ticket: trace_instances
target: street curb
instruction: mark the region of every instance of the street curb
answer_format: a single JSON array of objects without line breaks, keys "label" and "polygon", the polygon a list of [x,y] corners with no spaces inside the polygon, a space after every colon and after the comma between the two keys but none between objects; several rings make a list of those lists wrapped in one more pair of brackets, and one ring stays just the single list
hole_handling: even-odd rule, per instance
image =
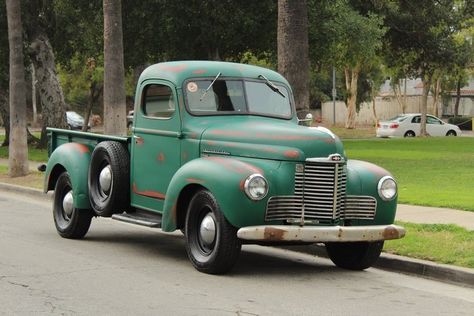
[{"label": "street curb", "polygon": [[26,194],[37,197],[47,200],[51,200],[53,195],[52,191],[46,194],[41,190],[17,185],[5,183],[0,182],[0,190],[17,193],[24,194]]},{"label": "street curb", "polygon": [[[396,255],[386,253],[382,253],[380,257],[373,267],[384,270],[412,275],[462,286],[474,288],[474,269],[460,267],[444,264],[440,264],[429,261],[417,259]],[[288,250],[314,255],[320,257],[328,258],[328,256],[324,246],[320,245],[311,245],[307,246],[296,246],[282,247]]]},{"label": "street curb", "polygon": [[[408,274],[462,286],[474,288],[474,269],[464,268],[450,265],[434,263],[429,261],[410,258],[386,253],[382,253],[379,259],[373,267],[389,271]],[[45,195],[42,190],[0,182],[0,190],[18,193],[22,193],[41,198],[45,200],[51,200],[53,195],[52,191]],[[317,244],[304,246],[285,246],[279,247],[287,250],[314,255],[320,257],[328,258],[326,251],[324,246]]]}]

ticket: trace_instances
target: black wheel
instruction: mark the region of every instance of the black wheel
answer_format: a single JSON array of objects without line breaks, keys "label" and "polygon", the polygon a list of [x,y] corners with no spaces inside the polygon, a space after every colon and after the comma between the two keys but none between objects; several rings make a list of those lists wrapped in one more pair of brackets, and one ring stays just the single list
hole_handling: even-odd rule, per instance
[{"label": "black wheel", "polygon": [[457,136],[457,133],[453,130],[449,130],[446,135],[447,136]]},{"label": "black wheel", "polygon": [[56,183],[53,204],[53,216],[56,228],[59,235],[64,238],[77,239],[83,238],[88,231],[90,226],[93,214],[92,210],[84,209],[78,209],[73,206],[73,194],[71,182],[67,172],[63,172],[59,177]]},{"label": "black wheel", "polygon": [[410,130],[411,131],[407,131],[404,135],[404,137],[414,137],[416,136],[414,132]]},{"label": "black wheel", "polygon": [[333,243],[326,243],[326,249],[329,257],[336,266],[346,269],[353,270],[363,270],[372,266],[378,259],[383,248],[384,242],[382,241],[378,241],[376,242],[355,242]]},{"label": "black wheel", "polygon": [[196,269],[202,272],[212,274],[222,274],[227,272],[235,265],[241,250],[241,243],[237,236],[237,229],[228,222],[222,213],[217,202],[211,193],[205,190],[201,190],[196,193],[192,199],[189,206],[186,218],[185,235],[187,241],[186,246],[187,253],[189,258]]},{"label": "black wheel", "polygon": [[89,195],[89,199],[92,207],[97,215],[107,217],[115,213],[120,213],[129,209],[130,203],[130,194],[129,190],[130,186],[130,178],[129,174],[130,166],[128,151],[125,146],[120,143],[112,141],[105,141],[98,144],[95,148],[92,154],[88,177]]}]

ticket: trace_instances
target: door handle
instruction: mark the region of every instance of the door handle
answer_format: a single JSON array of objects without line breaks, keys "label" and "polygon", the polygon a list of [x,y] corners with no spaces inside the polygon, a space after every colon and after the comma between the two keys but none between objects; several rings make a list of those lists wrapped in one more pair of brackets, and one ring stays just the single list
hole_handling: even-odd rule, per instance
[{"label": "door handle", "polygon": [[142,137],[135,135],[133,135],[133,139],[134,139],[136,144],[141,145],[144,143],[144,139]]}]

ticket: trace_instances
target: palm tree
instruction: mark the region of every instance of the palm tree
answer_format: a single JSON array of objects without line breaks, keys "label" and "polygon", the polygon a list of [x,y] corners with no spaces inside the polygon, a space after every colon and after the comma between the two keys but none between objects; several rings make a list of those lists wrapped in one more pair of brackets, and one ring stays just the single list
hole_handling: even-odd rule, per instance
[{"label": "palm tree", "polygon": [[127,131],[126,122],[126,105],[124,76],[123,43],[121,5],[121,0],[103,0],[104,22],[104,116],[104,131],[106,134],[119,135],[126,135]]},{"label": "palm tree", "polygon": [[306,0],[278,0],[278,31],[277,35],[278,49],[278,69],[281,74],[287,78],[292,87],[295,97],[296,107],[298,111],[309,111],[309,55],[308,32],[308,9]]},{"label": "palm tree", "polygon": [[10,134],[9,157],[9,175],[12,177],[23,176],[27,174],[29,170],[28,165],[27,131],[26,126],[26,93],[25,74],[23,58],[23,45],[21,15],[21,0],[6,0],[8,28],[10,76],[9,89],[10,115]]}]

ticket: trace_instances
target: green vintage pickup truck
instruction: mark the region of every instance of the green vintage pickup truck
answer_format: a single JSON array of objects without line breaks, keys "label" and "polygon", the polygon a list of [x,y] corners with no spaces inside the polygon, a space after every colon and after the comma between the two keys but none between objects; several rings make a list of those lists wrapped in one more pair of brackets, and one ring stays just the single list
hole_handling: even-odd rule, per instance
[{"label": "green vintage pickup truck", "polygon": [[149,67],[141,74],[137,88],[131,137],[120,137],[49,128],[49,160],[46,168],[45,191],[54,190],[53,211],[55,226],[60,236],[67,238],[83,238],[95,215],[135,224],[159,228],[166,232],[180,230],[185,234],[187,255],[197,270],[215,274],[228,272],[237,261],[243,243],[254,243],[266,245],[324,243],[330,258],[339,267],[358,270],[370,267],[379,257],[384,241],[404,237],[404,228],[393,225],[397,203],[397,184],[388,171],[370,163],[347,159],[341,141],[330,130],[320,127],[308,127],[297,119],[291,87],[279,73],[259,67],[227,62],[188,61],[160,63]]}]

